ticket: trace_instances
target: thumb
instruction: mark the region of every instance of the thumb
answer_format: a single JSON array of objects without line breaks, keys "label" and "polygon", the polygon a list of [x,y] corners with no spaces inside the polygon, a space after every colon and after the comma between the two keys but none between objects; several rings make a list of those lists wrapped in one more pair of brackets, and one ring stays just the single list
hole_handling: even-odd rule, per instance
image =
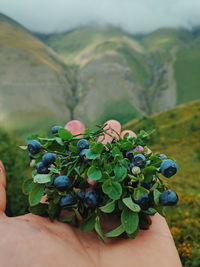
[{"label": "thumb", "polygon": [[5,191],[6,183],[6,178],[5,169],[1,160],[0,161],[0,216],[5,215],[5,212],[4,214],[6,207],[6,189]]}]

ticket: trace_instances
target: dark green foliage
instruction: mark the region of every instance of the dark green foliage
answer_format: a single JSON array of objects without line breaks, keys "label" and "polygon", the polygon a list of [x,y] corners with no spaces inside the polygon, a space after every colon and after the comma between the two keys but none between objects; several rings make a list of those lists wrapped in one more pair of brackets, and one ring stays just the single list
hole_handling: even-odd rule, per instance
[{"label": "dark green foliage", "polygon": [[29,163],[28,154],[27,152],[25,153],[18,148],[20,141],[15,140],[15,138],[4,131],[4,130],[0,129],[0,159],[3,163],[5,167],[7,176],[7,189],[6,187],[7,195],[7,203],[11,212],[12,216],[24,214],[28,212],[28,201],[27,196],[22,193],[22,184],[24,180],[30,177]]}]

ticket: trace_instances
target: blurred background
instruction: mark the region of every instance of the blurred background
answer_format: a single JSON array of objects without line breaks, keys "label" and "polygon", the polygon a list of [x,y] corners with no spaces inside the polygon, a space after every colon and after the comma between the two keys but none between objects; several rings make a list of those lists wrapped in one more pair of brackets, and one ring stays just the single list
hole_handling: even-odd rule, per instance
[{"label": "blurred background", "polygon": [[162,152],[176,159],[180,168],[179,172],[170,182],[173,189],[178,192],[180,199],[179,206],[167,210],[167,218],[184,266],[200,266],[200,238],[199,234],[200,222],[200,69],[200,2],[196,0],[146,0],[134,1],[104,0],[100,2],[96,0],[60,0],[54,1],[42,0],[0,0],[0,159],[4,162],[8,176],[7,194],[8,198],[8,215],[19,215],[27,212],[27,200],[21,191],[21,184],[30,174],[27,154],[18,150],[19,144],[24,144],[26,136],[32,133],[48,132],[52,125],[64,125],[68,120],[75,119],[81,120],[89,127],[97,123],[102,123],[108,119],[115,119],[121,122],[124,129],[131,129],[137,133],[140,129],[150,130],[157,129],[148,146],[155,152]]}]

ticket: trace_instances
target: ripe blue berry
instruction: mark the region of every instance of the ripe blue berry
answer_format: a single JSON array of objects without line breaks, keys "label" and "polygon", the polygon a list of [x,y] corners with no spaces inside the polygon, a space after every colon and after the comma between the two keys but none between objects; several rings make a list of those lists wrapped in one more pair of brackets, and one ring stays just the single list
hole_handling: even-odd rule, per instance
[{"label": "ripe blue berry", "polygon": [[93,190],[89,191],[85,194],[85,203],[86,203],[88,207],[96,207],[98,203],[98,198],[97,193]]},{"label": "ripe blue berry", "polygon": [[164,191],[160,196],[159,199],[159,203],[164,206],[172,206],[177,204],[178,200],[178,195],[174,191],[169,189],[169,190]]},{"label": "ripe blue berry", "polygon": [[159,157],[162,161],[163,160],[167,158],[168,157],[164,154],[160,154]]},{"label": "ripe blue berry", "polygon": [[135,164],[133,163],[132,162],[129,166],[131,170],[133,167],[135,167]]},{"label": "ripe blue berry", "polygon": [[56,155],[52,153],[45,153],[42,158],[42,161],[45,166],[46,166],[50,165],[54,163],[56,159]]},{"label": "ripe blue berry", "polygon": [[132,195],[132,198],[133,202],[134,202],[139,205],[142,210],[146,210],[149,209],[152,203],[152,202],[148,194],[144,193],[145,194],[142,194],[138,200],[136,200],[134,199],[134,195]]},{"label": "ripe blue berry", "polygon": [[68,176],[60,175],[62,176],[57,176],[54,180],[54,186],[59,189],[62,190],[69,188],[71,184],[70,180]]},{"label": "ripe blue berry", "polygon": [[177,163],[170,159],[166,159],[168,160],[164,160],[161,164],[160,167],[160,171],[165,177],[169,178],[173,176],[175,174],[176,174],[178,167]]},{"label": "ripe blue berry", "polygon": [[141,186],[149,190],[153,185],[153,183],[151,182],[143,182],[142,180],[141,185]]},{"label": "ripe blue berry", "polygon": [[76,190],[76,194],[79,200],[80,199],[81,200],[85,198],[85,191],[80,189],[77,191]]},{"label": "ripe blue berry", "polygon": [[78,141],[77,146],[77,147],[80,151],[84,149],[88,149],[89,147],[89,143],[87,139],[82,139]]},{"label": "ripe blue berry", "polygon": [[59,205],[62,207],[72,205],[73,201],[73,199],[72,195],[68,194],[64,195],[66,196],[61,197],[60,202],[59,200]]},{"label": "ripe blue berry", "polygon": [[146,164],[146,159],[144,155],[142,154],[136,154],[133,159],[133,164],[134,162],[135,166],[137,166],[141,168],[145,166]]},{"label": "ripe blue berry", "polygon": [[86,162],[87,161],[89,161],[89,159],[87,159],[86,155],[89,151],[90,153],[90,149],[85,149],[81,150],[81,152],[79,154],[82,159],[82,160]]},{"label": "ripe blue berry", "polygon": [[42,163],[44,162],[38,162],[36,165],[36,169],[38,174],[48,174],[50,171],[48,169],[49,166],[46,166]]},{"label": "ripe blue berry", "polygon": [[127,151],[125,154],[125,157],[131,160],[133,157],[134,150],[129,150],[131,151]]},{"label": "ripe blue berry", "polygon": [[60,126],[53,126],[51,130],[52,132],[52,134],[57,134],[59,129],[64,127]]},{"label": "ripe blue berry", "polygon": [[33,155],[39,153],[41,149],[41,145],[39,141],[35,140],[32,140],[28,142],[28,151]]}]

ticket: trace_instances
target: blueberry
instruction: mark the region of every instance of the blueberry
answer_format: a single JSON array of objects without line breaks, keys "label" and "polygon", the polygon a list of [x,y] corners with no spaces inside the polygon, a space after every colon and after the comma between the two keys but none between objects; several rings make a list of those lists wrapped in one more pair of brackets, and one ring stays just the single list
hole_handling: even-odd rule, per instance
[{"label": "blueberry", "polygon": [[165,191],[160,195],[159,199],[159,203],[164,206],[172,206],[177,204],[178,200],[178,195],[172,190],[169,189]]},{"label": "blueberry", "polygon": [[137,166],[141,168],[145,166],[146,164],[146,159],[144,155],[142,154],[136,154],[133,159],[133,163]]},{"label": "blueberry", "polygon": [[164,154],[160,154],[159,157],[162,161],[163,160],[167,158],[168,157]]},{"label": "blueberry", "polygon": [[136,166],[135,165],[134,162],[133,164],[132,162],[129,166],[130,170],[131,169]]},{"label": "blueberry", "polygon": [[141,184],[141,186],[149,190],[153,185],[153,183],[151,182],[146,182],[142,181]]},{"label": "blueberry", "polygon": [[97,193],[93,190],[89,191],[85,194],[85,203],[86,203],[88,207],[96,207],[98,203],[98,197]]},{"label": "blueberry", "polygon": [[62,176],[57,176],[54,180],[54,186],[59,189],[62,190],[69,188],[71,184],[70,180],[68,176],[60,175]]},{"label": "blueberry", "polygon": [[165,177],[169,178],[173,176],[175,174],[176,174],[178,167],[177,163],[170,159],[166,159],[168,160],[164,160],[161,164],[160,167],[160,171]]},{"label": "blueberry", "polygon": [[47,166],[54,163],[56,159],[56,155],[52,153],[45,153],[43,157],[42,156],[42,161],[45,166]]},{"label": "blueberry", "polygon": [[127,151],[125,154],[125,157],[131,160],[133,157],[134,150],[129,150],[131,151]]},{"label": "blueberry", "polygon": [[50,171],[48,169],[49,166],[46,166],[42,163],[44,162],[38,162],[36,165],[36,169],[38,174],[48,174]]},{"label": "blueberry", "polygon": [[85,191],[80,189],[77,191],[76,190],[76,194],[79,200],[80,199],[81,200],[85,198]]},{"label": "blueberry", "polygon": [[33,155],[39,153],[41,149],[41,143],[39,141],[35,140],[32,140],[28,142],[28,151]]},{"label": "blueberry", "polygon": [[77,146],[77,147],[80,151],[84,149],[88,149],[89,147],[89,143],[87,139],[82,139],[78,141]]},{"label": "blueberry", "polygon": [[133,202],[134,202],[139,205],[142,210],[146,210],[149,209],[152,203],[152,202],[148,194],[144,193],[143,193],[138,200],[136,200],[134,199],[134,195],[132,195],[132,198]]},{"label": "blueberry", "polygon": [[82,160],[86,162],[90,160],[88,159],[87,159],[86,155],[89,151],[90,153],[90,149],[83,149],[79,154],[82,159]]},{"label": "blueberry", "polygon": [[61,197],[60,202],[59,200],[59,205],[62,207],[72,205],[73,201],[73,199],[72,195],[68,194],[64,195],[66,196]]},{"label": "blueberry", "polygon": [[52,134],[57,134],[59,129],[64,127],[60,126],[53,126],[51,130],[52,132]]}]

